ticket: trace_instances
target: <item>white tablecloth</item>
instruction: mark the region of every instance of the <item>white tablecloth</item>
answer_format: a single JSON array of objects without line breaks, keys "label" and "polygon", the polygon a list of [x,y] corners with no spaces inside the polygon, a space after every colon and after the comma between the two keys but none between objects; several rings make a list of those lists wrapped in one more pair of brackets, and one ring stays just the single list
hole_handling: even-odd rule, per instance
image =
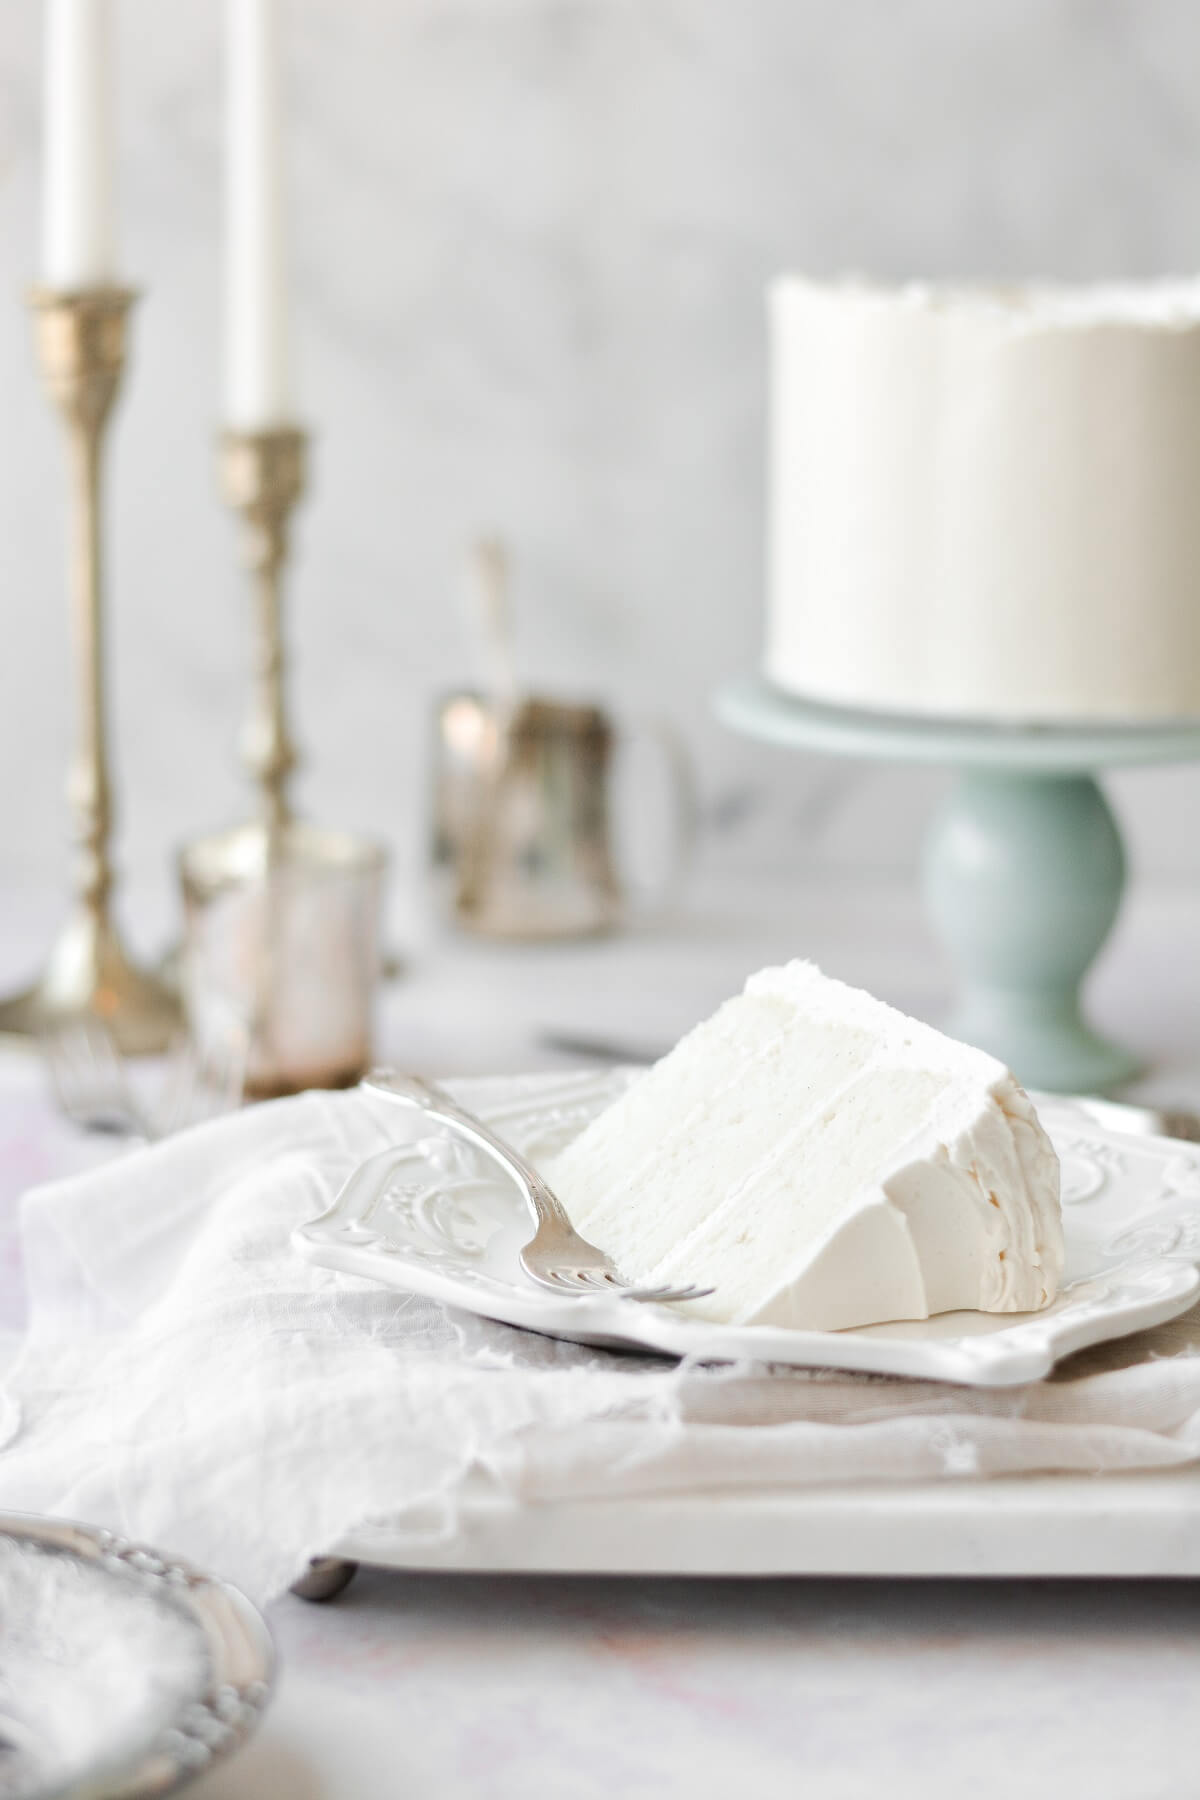
[{"label": "white tablecloth", "polygon": [[[765,1800],[807,1791],[829,1800],[883,1790],[897,1800],[1086,1793],[1090,1800],[1167,1800],[1197,1785],[1196,1695],[1200,1692],[1200,1595],[1195,1584],[775,1582],[756,1584],[363,1574],[340,1601],[325,1610],[288,1598],[271,1613],[285,1662],[280,1692],[258,1742],[197,1792],[197,1800],[394,1800],[423,1797],[714,1797],[750,1787]],[[539,1028],[579,1028],[655,1049],[735,986],[749,967],[800,952],[914,1010],[935,1013],[948,987],[911,895],[821,885],[764,892],[730,885],[703,890],[681,931],[553,952],[435,947],[388,999],[384,1048],[394,1057],[441,1074],[551,1065]],[[1200,1103],[1200,908],[1190,894],[1137,895],[1095,982],[1101,1022],[1164,1058],[1147,1091]],[[112,1150],[77,1142],[52,1118],[37,1071],[19,1056],[0,1065],[0,1323],[12,1328],[20,1314],[10,1208],[16,1190]],[[4,935],[14,977],[36,943]]]}]

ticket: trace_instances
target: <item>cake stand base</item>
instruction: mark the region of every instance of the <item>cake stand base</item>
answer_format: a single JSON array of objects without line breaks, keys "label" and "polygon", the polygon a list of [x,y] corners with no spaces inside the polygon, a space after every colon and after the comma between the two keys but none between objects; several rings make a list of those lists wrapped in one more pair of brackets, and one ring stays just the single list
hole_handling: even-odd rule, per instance
[{"label": "cake stand base", "polygon": [[924,888],[930,913],[962,977],[962,991],[946,1029],[1002,1058],[1026,1085],[1061,1092],[1110,1090],[1133,1078],[1141,1059],[1097,1034],[1082,1016],[1082,982],[1117,918],[1125,880],[1125,859],[1118,826],[1093,771],[1105,767],[1200,758],[1200,724],[1111,727],[1004,727],[873,714],[794,698],[755,678],[730,685],[718,698],[718,715],[736,730],[780,745],[881,760],[949,765],[960,775],[931,829],[924,854]]}]

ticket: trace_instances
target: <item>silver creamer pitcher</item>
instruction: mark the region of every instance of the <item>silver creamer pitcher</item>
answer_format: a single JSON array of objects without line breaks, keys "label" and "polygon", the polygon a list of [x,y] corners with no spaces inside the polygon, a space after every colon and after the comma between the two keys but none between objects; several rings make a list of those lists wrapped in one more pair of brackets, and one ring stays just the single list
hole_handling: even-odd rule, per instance
[{"label": "silver creamer pitcher", "polygon": [[[695,810],[687,758],[672,734],[660,725],[620,726],[599,706],[524,695],[508,704],[465,691],[444,698],[436,710],[433,797],[432,858],[443,908],[464,928],[496,939],[533,940],[583,936],[611,930],[648,903],[661,904],[676,887],[690,848]],[[622,752],[637,739],[652,741],[667,772],[667,804],[658,839],[654,880],[636,884],[618,870],[615,769]]]}]

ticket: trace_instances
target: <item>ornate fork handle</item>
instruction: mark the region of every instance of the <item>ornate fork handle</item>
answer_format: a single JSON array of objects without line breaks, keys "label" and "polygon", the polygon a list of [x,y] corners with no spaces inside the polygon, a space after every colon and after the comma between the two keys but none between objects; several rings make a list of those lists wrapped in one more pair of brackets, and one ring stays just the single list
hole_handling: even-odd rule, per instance
[{"label": "ornate fork handle", "polygon": [[416,1075],[387,1069],[371,1071],[364,1079],[363,1086],[418,1109],[448,1126],[486,1152],[510,1174],[525,1195],[538,1223],[552,1225],[571,1238],[577,1235],[561,1202],[534,1168],[510,1145],[494,1134],[482,1120],[459,1106],[447,1092],[431,1081]]},{"label": "ornate fork handle", "polygon": [[601,1293],[634,1301],[661,1302],[694,1299],[713,1291],[692,1285],[637,1288],[623,1279],[605,1254],[578,1234],[557,1196],[533,1167],[511,1146],[435,1084],[419,1076],[380,1069],[366,1076],[363,1085],[445,1124],[489,1155],[513,1178],[529,1203],[537,1224],[535,1235],[523,1248],[520,1258],[522,1270],[532,1281],[561,1295],[565,1292],[595,1298]]}]

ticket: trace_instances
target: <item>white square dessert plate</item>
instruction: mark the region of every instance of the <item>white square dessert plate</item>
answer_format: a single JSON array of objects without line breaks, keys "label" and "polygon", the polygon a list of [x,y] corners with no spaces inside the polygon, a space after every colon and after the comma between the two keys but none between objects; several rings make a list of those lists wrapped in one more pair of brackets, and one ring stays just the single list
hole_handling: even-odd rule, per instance
[{"label": "white square dessert plate", "polygon": [[[837,1332],[713,1324],[672,1309],[605,1296],[561,1298],[534,1285],[519,1268],[518,1251],[532,1234],[532,1219],[518,1189],[490,1158],[420,1115],[396,1105],[396,1144],[359,1165],[325,1213],[295,1231],[293,1243],[308,1260],[522,1328],[577,1342],[714,1361],[739,1359],[930,1378],[990,1388],[1037,1381],[1073,1351],[1165,1322],[1189,1309],[1200,1293],[1200,1145],[1107,1131],[1071,1103],[1035,1095],[1040,1116],[1062,1160],[1066,1263],[1063,1289],[1053,1304],[1037,1314],[958,1313]],[[445,1085],[536,1165],[559,1151],[628,1084],[633,1070],[475,1078]]]}]

